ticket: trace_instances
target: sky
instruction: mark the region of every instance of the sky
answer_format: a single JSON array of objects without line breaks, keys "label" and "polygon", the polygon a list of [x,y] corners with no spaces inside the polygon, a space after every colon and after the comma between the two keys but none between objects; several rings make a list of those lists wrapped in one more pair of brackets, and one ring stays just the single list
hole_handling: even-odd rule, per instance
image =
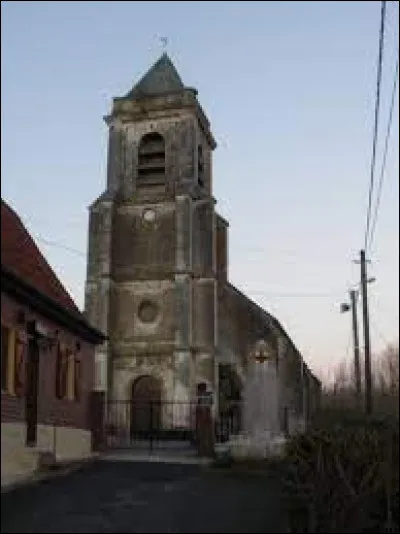
[{"label": "sky", "polygon": [[[198,88],[198,98],[209,119],[218,145],[214,153],[213,182],[218,211],[229,220],[229,274],[231,282],[276,316],[318,376],[324,377],[343,359],[351,360],[351,314],[340,314],[340,303],[347,300],[349,288],[359,283],[359,265],[355,263],[364,244],[376,84],[380,2],[52,2],[1,2],[1,7],[1,196],[19,213],[39,247],[81,309],[84,303],[88,217],[88,206],[104,191],[106,176],[107,128],[102,118],[111,110],[112,97],[124,95],[164,51],[161,37],[168,37],[167,51],[186,85]],[[399,166],[398,92],[375,236],[369,255],[368,274],[377,280],[369,286],[372,348],[375,353],[399,337]],[[388,2],[383,63],[381,119],[377,152],[377,181],[379,176],[398,44],[398,2]]]}]

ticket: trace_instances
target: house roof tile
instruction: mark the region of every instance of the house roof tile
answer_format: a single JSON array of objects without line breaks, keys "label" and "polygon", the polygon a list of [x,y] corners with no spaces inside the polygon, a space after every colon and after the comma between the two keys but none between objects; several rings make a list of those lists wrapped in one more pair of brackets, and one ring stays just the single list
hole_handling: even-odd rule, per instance
[{"label": "house roof tile", "polygon": [[76,305],[42,254],[31,236],[19,217],[13,209],[2,199],[1,204],[1,265],[28,284],[34,287],[38,291],[66,309],[82,316]]}]

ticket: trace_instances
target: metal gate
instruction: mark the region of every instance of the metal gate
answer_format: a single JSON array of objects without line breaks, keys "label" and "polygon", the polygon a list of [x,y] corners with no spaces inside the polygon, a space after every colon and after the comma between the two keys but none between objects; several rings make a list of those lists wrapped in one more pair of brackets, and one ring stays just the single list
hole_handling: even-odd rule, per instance
[{"label": "metal gate", "polygon": [[243,405],[242,401],[227,401],[219,406],[219,416],[215,423],[215,438],[217,443],[223,443],[228,441],[232,436],[241,433],[243,426]]},{"label": "metal gate", "polygon": [[119,401],[109,401],[107,405],[105,427],[106,449],[130,449],[151,452],[158,450],[181,451],[195,451],[196,419],[196,402],[187,402],[143,399],[137,398],[133,400]]}]

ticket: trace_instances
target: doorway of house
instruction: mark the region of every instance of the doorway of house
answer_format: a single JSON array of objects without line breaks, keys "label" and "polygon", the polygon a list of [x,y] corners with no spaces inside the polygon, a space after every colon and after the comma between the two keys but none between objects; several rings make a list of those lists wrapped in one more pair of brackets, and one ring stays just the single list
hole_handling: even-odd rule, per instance
[{"label": "doorway of house", "polygon": [[[39,348],[37,338],[29,338],[26,366],[26,395],[25,399],[26,405],[26,442],[27,446],[35,446],[37,441],[38,404],[38,387],[39,365]],[[22,350],[24,346],[20,345],[16,350]]]}]

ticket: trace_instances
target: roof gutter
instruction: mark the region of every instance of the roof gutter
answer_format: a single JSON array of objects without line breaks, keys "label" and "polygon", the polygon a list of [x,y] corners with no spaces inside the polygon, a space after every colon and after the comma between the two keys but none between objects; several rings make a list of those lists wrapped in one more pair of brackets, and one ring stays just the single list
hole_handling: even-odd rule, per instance
[{"label": "roof gutter", "polygon": [[13,272],[2,265],[1,268],[1,290],[13,296],[22,303],[28,302],[39,312],[58,323],[68,328],[80,336],[87,341],[96,344],[100,344],[108,338],[103,333],[91,326],[79,311],[75,312],[67,308],[62,306],[13,273]]}]

